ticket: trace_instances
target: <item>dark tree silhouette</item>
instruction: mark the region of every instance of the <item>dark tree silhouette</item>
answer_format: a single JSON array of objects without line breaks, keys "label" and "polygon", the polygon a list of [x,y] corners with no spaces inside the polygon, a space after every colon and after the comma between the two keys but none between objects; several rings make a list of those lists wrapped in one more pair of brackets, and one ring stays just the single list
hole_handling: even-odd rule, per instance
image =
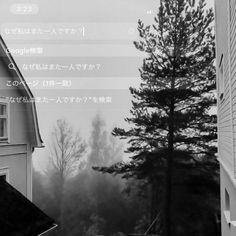
[{"label": "dark tree silhouette", "polygon": [[[120,162],[108,167],[96,167],[93,169],[104,172],[123,174],[124,178],[134,177],[141,179],[148,179],[152,186],[153,204],[154,213],[150,214],[159,216],[158,227],[155,231],[165,236],[176,235],[200,235],[207,227],[203,220],[213,218],[218,207],[218,165],[216,158],[216,115],[209,110],[216,105],[215,88],[215,37],[213,31],[214,14],[212,9],[205,10],[205,1],[183,0],[161,0],[159,10],[153,26],[146,26],[139,20],[138,29],[141,41],[135,43],[136,48],[147,53],[140,71],[142,81],[139,88],[129,88],[134,99],[132,103],[131,118],[125,118],[132,128],[128,130],[115,128],[112,133],[122,139],[128,139],[129,146],[127,150],[131,157],[130,163]],[[208,226],[209,236],[214,230],[214,222]],[[211,201],[217,204],[210,204]]]}]

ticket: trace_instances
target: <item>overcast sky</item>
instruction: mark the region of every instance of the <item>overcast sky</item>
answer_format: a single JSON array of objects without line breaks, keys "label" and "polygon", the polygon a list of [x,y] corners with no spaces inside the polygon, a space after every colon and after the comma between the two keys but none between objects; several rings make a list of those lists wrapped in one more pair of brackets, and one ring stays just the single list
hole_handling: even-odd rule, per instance
[{"label": "overcast sky", "polygon": [[[51,130],[57,119],[65,117],[76,129],[80,129],[82,136],[88,138],[91,127],[91,121],[97,112],[105,119],[109,130],[115,125],[125,127],[124,118],[129,115],[131,97],[128,90],[129,86],[140,84],[138,68],[142,63],[143,55],[134,48],[133,43],[138,37],[136,28],[138,19],[142,19],[147,24],[152,24],[160,1],[152,0],[51,0],[20,0],[16,1],[10,0],[0,0],[0,11],[1,33],[12,53],[21,71],[29,85],[35,97],[50,99],[49,103],[37,103],[37,109],[41,134],[46,148],[34,152],[34,162],[37,168],[44,167],[45,159],[48,152],[47,145],[49,143]],[[61,97],[77,97],[77,102],[69,103],[56,103]],[[36,53],[30,54],[26,51],[36,47]],[[206,0],[209,6],[213,6],[213,1]],[[14,31],[17,27],[21,29],[21,33]],[[34,68],[33,64],[38,65],[38,69]],[[69,81],[66,86],[64,81]],[[49,79],[51,84],[49,87]]]}]

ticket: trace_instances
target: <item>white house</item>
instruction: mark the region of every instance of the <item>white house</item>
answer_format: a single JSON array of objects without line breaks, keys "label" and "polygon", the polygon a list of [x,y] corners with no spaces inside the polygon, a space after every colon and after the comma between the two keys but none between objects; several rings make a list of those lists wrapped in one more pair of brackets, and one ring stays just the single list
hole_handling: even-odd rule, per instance
[{"label": "white house", "polygon": [[0,213],[0,235],[30,235],[28,236],[40,235],[46,231],[54,227],[54,223],[52,219],[47,216],[31,203],[32,197],[32,154],[35,148],[39,148],[43,147],[42,141],[40,136],[35,105],[33,96],[10,53],[8,53],[7,47],[1,36],[0,39]]},{"label": "white house", "polygon": [[222,235],[227,236],[236,235],[236,0],[215,0],[216,31],[216,46],[217,58],[216,62],[217,70],[217,83],[218,105],[218,154],[220,163],[221,185],[221,209]]}]

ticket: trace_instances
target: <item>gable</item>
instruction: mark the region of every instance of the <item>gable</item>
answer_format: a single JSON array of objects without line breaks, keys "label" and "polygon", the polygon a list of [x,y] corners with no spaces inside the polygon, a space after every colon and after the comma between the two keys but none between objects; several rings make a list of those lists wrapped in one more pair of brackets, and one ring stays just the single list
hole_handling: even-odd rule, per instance
[{"label": "gable", "polygon": [[[15,62],[10,53],[7,52],[7,47],[0,35],[0,78],[1,76],[0,85],[0,97],[7,98],[10,102],[11,112],[13,116],[10,121],[10,126],[11,124],[15,125],[15,131],[21,127],[17,127],[17,125],[20,121],[24,121],[24,123],[20,123],[20,125],[25,124],[24,130],[29,134],[30,144],[34,147],[42,147],[42,140],[40,135],[37,117],[36,108],[33,95],[26,83]],[[18,86],[12,86],[14,82]],[[13,66],[14,69],[8,68]]]}]

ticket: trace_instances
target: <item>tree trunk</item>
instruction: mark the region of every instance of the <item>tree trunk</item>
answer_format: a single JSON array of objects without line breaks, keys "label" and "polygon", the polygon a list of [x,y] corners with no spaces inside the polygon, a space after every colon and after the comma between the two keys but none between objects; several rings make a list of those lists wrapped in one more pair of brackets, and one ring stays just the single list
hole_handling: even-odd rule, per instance
[{"label": "tree trunk", "polygon": [[174,98],[175,78],[175,66],[173,70],[173,75],[171,83],[171,88],[172,92],[170,96],[170,106],[169,121],[168,142],[167,167],[166,165],[166,176],[165,197],[165,208],[164,231],[164,235],[167,236],[171,236],[171,205],[172,185],[173,158],[174,146],[174,115],[175,103]]},{"label": "tree trunk", "polygon": [[[155,219],[156,219],[158,210],[157,209],[157,202],[158,198],[157,191],[157,182],[154,178],[151,185],[152,189],[151,187],[151,218],[150,225],[152,224]],[[150,232],[148,233],[157,234],[157,224],[155,223],[150,230]]]},{"label": "tree trunk", "polygon": [[165,203],[165,235],[167,236],[171,236],[171,205],[172,179],[172,171],[173,153],[173,129],[172,124],[170,127],[168,145],[168,152],[167,161],[166,180],[166,191],[165,198],[166,196]]},{"label": "tree trunk", "polygon": [[59,229],[59,235],[63,236],[64,235],[63,233],[64,227],[63,222],[64,224],[64,214],[63,210],[64,206],[64,178],[62,174],[60,177],[61,178],[60,181],[60,191],[59,195],[60,193],[59,200],[60,198],[59,203],[59,225],[60,223],[59,227],[60,231]]}]

